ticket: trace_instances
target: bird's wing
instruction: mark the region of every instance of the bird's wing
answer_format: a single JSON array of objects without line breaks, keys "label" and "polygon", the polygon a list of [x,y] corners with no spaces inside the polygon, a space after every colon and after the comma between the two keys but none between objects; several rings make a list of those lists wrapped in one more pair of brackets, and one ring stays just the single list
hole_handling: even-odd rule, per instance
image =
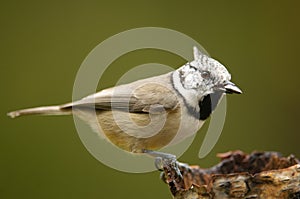
[{"label": "bird's wing", "polygon": [[151,111],[154,112],[159,112],[163,110],[171,110],[176,108],[179,102],[178,101],[177,96],[173,91],[162,84],[152,82],[148,82],[143,84],[131,84],[123,85],[112,88],[106,89],[75,102],[65,105],[79,108],[80,107],[94,107],[99,110],[109,110],[113,109],[126,110],[130,112],[137,112],[146,113]]}]

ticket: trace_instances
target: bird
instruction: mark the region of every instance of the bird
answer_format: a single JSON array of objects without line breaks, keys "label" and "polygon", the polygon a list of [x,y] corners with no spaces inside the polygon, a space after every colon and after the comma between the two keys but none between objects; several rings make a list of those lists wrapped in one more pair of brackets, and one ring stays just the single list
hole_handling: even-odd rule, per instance
[{"label": "bird", "polygon": [[6,114],[12,118],[14,118],[25,115],[69,115],[74,114],[90,125],[93,130],[113,144],[126,151],[134,153],[152,153],[169,145],[170,144],[179,142],[197,132],[215,109],[224,95],[229,94],[241,94],[242,92],[235,84],[231,82],[231,75],[228,71],[225,66],[215,59],[199,51],[197,47],[193,47],[193,55],[194,59],[175,70],[164,74],[105,89],[76,101],[59,105],[38,107],[14,111]]}]

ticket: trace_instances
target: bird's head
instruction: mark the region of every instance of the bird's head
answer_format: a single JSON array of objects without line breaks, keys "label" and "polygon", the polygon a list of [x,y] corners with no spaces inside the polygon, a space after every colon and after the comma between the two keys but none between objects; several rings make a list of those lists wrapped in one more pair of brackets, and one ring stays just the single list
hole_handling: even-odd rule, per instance
[{"label": "bird's head", "polygon": [[184,88],[188,90],[194,90],[200,97],[208,95],[212,93],[217,92],[223,91],[225,93],[237,93],[239,94],[243,92],[235,85],[231,81],[231,75],[223,65],[216,60],[207,56],[199,51],[195,46],[194,48],[194,60],[186,64],[178,69],[179,74],[181,83]]}]

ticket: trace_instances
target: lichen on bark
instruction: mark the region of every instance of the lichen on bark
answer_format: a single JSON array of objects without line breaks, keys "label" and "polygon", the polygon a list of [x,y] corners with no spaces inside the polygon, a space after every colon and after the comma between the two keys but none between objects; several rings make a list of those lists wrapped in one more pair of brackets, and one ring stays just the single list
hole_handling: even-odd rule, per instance
[{"label": "lichen on bark", "polygon": [[[196,165],[192,166],[178,162],[175,164],[170,164],[166,161],[163,165],[163,171],[161,177],[168,185],[171,192],[175,199],[213,199],[240,198],[258,199],[273,198],[300,198],[300,167],[299,160],[292,155],[285,157],[276,152],[254,152],[250,154],[246,154],[240,151],[223,153],[218,155],[221,159],[220,163],[210,168],[205,169]],[[178,173],[179,168],[180,174]]]}]

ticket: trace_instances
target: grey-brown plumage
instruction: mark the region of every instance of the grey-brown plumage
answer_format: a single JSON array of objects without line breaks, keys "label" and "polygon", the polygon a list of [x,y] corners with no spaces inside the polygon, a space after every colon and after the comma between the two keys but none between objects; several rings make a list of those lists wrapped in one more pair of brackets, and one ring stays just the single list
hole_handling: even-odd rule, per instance
[{"label": "grey-brown plumage", "polygon": [[7,114],[13,118],[23,115],[36,114],[51,115],[74,114],[89,124],[96,132],[105,137],[117,146],[125,150],[133,152],[141,152],[146,149],[151,150],[155,150],[163,147],[171,143],[175,143],[196,132],[202,125],[204,121],[211,113],[221,98],[226,93],[242,93],[234,84],[230,82],[231,77],[226,68],[217,61],[200,53],[197,48],[194,48],[194,60],[186,64],[175,71],[165,74],[106,89],[77,101],[70,103],[57,106],[40,107],[15,111]]}]

